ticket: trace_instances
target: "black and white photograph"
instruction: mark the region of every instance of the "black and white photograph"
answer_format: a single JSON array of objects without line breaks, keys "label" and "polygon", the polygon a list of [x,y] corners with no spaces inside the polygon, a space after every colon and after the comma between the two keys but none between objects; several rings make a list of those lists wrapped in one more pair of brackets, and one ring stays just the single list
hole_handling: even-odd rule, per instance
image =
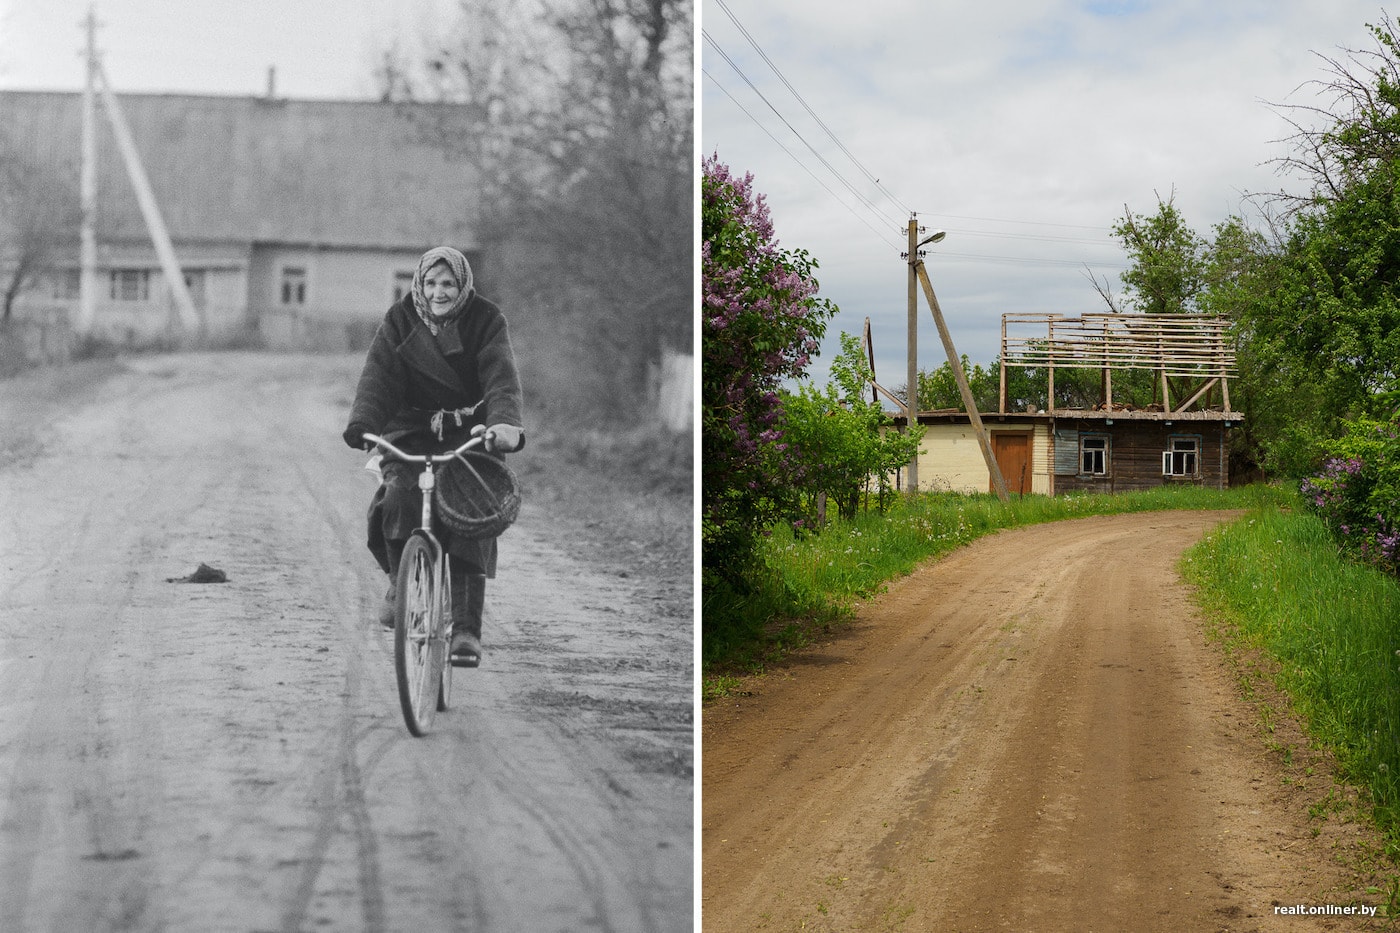
[{"label": "black and white photograph", "polygon": [[10,0],[0,4],[0,931],[677,931],[695,923],[695,14],[691,0],[409,0],[171,3],[158,0]]}]

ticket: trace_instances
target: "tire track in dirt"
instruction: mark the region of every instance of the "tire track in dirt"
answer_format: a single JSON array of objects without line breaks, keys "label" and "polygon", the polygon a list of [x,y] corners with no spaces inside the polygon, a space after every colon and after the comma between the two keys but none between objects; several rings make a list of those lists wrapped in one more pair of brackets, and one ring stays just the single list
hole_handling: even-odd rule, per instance
[{"label": "tire track in dirt", "polygon": [[[674,704],[688,699],[690,644],[634,592],[642,579],[624,580],[568,553],[578,548],[547,509],[530,504],[504,544],[506,570],[491,588],[487,667],[458,675],[453,707],[426,740],[409,737],[399,716],[389,643],[372,619],[385,582],[363,547],[363,522],[372,484],[338,438],[359,361],[246,354],[135,358],[29,447],[32,467],[0,466],[0,666],[0,928],[115,929],[234,931],[449,929],[668,930],[689,925],[691,897],[689,783],[673,762],[690,759]],[[200,560],[227,571],[225,585],[176,587],[163,579],[188,572]],[[50,475],[80,484],[82,502],[46,501],[43,480]],[[0,384],[0,424],[26,424],[22,401],[6,395]],[[96,443],[104,459],[84,462],[63,455],[84,439]],[[66,612],[65,596],[91,604],[81,613]],[[552,473],[540,465],[531,476],[548,490]]]},{"label": "tire track in dirt", "polygon": [[1344,880],[1328,851],[1313,842],[1305,815],[1278,805],[1279,778],[1250,724],[1254,720],[1202,633],[1174,564],[1184,549],[1225,516],[1217,513],[1149,513],[1078,520],[1003,532],[921,568],[861,609],[852,630],[757,684],[757,695],[710,704],[704,720],[703,908],[706,931],[803,928],[811,930],[1298,930],[1295,918],[1273,916],[1273,903],[1324,903]]},{"label": "tire track in dirt", "polygon": [[[138,862],[162,780],[150,763],[159,755],[161,731],[151,713],[158,703],[149,680],[139,675],[114,685],[109,654],[118,650],[142,655],[151,644],[127,645],[128,623],[139,610],[140,575],[125,562],[126,555],[148,551],[150,534],[140,530],[150,522],[158,527],[179,517],[179,503],[157,494],[175,482],[179,465],[136,452],[109,462],[103,485],[116,478],[136,495],[110,503],[90,481],[91,446],[101,450],[111,434],[139,438],[138,396],[111,419],[94,425],[75,415],[53,425],[45,446],[55,451],[56,467],[20,476],[6,491],[40,490],[60,507],[37,515],[5,508],[6,517],[25,514],[28,522],[8,529],[6,541],[42,541],[58,546],[6,553],[3,600],[27,615],[49,601],[66,608],[56,617],[46,619],[14,644],[43,639],[45,654],[37,666],[6,658],[7,685],[31,700],[31,713],[21,726],[12,717],[21,710],[11,703],[4,706],[4,745],[16,748],[0,837],[0,925],[9,930],[47,924],[56,929],[126,929],[159,921],[148,916],[147,870]],[[62,856],[78,860],[80,897],[46,914],[43,893],[53,886],[51,871]],[[80,767],[70,767],[64,753],[65,738],[54,734],[54,721],[73,722]],[[105,539],[102,562],[77,559],[96,535],[107,535],[114,521],[122,537]],[[83,815],[83,831],[62,822],[51,801],[58,798]],[[114,722],[139,740],[134,747],[115,747],[105,735]],[[46,924],[31,916],[32,909],[50,918]],[[55,832],[64,843],[55,848]],[[36,884],[41,896],[30,898]]]}]

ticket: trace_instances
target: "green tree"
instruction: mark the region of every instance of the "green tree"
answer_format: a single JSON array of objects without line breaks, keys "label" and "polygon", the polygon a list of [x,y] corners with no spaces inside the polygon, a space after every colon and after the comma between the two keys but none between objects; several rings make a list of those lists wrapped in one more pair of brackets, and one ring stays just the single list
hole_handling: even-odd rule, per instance
[{"label": "green tree", "polygon": [[869,399],[868,386],[873,375],[858,337],[843,332],[840,336],[842,349],[831,364],[832,381],[822,390],[805,384],[795,393],[784,393],[785,436],[791,443],[801,467],[803,504],[806,514],[812,514],[817,497],[823,494],[836,505],[841,517],[852,518],[859,505],[861,494],[874,486],[883,504],[885,493],[891,489],[890,475],[911,460],[924,432],[917,425],[912,432],[891,430],[893,423],[880,404]]},{"label": "green tree", "polygon": [[1317,465],[1325,441],[1339,436],[1349,418],[1387,416],[1400,400],[1400,163],[1377,166],[1366,179],[1354,181],[1341,195],[1293,218],[1292,231],[1281,253],[1254,274],[1253,301],[1240,310],[1244,358],[1251,390],[1258,393],[1251,415],[1274,422],[1261,443],[1268,466],[1297,475]]},{"label": "green tree", "polygon": [[742,590],[758,535],[794,509],[804,467],[787,439],[779,387],[784,380],[801,377],[816,351],[828,320],[837,310],[829,301],[817,297],[816,262],[803,250],[781,250],[774,235],[770,213],[762,195],[754,191],[752,174],[737,178],[715,155],[703,160],[701,188],[702,235],[701,368],[702,442],[702,562],[705,575]]},{"label": "green tree", "polygon": [[1112,228],[1113,235],[1124,245],[1130,264],[1121,276],[1129,309],[1148,314],[1190,313],[1197,310],[1197,300],[1205,285],[1208,243],[1188,226],[1174,204],[1174,192],[1164,201],[1158,196],[1157,212],[1149,216],[1136,215],[1125,205],[1124,215]]},{"label": "green tree", "polygon": [[[919,391],[918,400],[922,410],[938,410],[942,409],[963,411],[965,406],[951,365],[946,361],[933,371],[921,369],[918,376]],[[981,412],[997,410],[999,402],[999,364],[995,361],[988,367],[971,363],[965,353],[961,358],[961,363],[976,405]],[[903,395],[902,388],[898,394]]]}]

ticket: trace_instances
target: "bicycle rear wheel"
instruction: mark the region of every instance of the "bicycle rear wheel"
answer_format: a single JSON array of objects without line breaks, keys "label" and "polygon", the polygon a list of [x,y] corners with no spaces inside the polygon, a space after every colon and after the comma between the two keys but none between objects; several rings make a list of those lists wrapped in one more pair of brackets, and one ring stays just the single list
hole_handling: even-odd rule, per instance
[{"label": "bicycle rear wheel", "polygon": [[395,667],[401,708],[409,733],[421,737],[428,731],[438,704],[442,668],[445,664],[445,649],[441,635],[445,607],[442,591],[447,581],[439,579],[439,564],[436,546],[422,535],[414,534],[406,543],[400,563],[397,587],[395,630]]}]

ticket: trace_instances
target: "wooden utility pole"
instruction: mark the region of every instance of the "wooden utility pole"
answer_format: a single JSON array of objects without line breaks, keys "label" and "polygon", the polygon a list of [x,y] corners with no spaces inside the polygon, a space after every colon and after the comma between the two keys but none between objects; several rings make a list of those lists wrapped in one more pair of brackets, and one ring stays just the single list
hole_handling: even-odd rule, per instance
[{"label": "wooden utility pole", "polygon": [[[908,240],[907,325],[907,365],[906,420],[907,429],[912,432],[917,426],[918,405],[917,334],[917,290],[915,266],[918,261],[917,253],[918,239],[917,215],[909,219],[907,231]],[[916,450],[907,468],[906,488],[910,491],[918,492],[918,451]]]},{"label": "wooden utility pole", "polygon": [[875,366],[873,350],[873,343],[870,316],[866,316],[864,320],[863,340],[870,372],[872,399],[872,404],[878,404],[879,400],[875,382]]},{"label": "wooden utility pole", "polygon": [[84,335],[90,333],[94,321],[97,291],[95,229],[96,196],[95,95],[95,83],[97,79],[96,18],[94,10],[90,6],[85,23],[87,41],[86,52],[86,76],[82,100],[80,187],[80,260],[78,332]]},{"label": "wooden utility pole", "polygon": [[126,121],[104,71],[99,62],[95,67],[101,72],[103,101],[127,171],[137,196],[138,203],[182,323],[194,336],[201,336],[202,320],[195,308],[165,224]]},{"label": "wooden utility pole", "polygon": [[967,379],[922,260],[915,256],[911,263],[911,269],[917,276],[922,286],[966,409],[988,468],[994,489],[1002,502],[1009,502],[1009,494],[1003,477],[994,455],[987,432],[981,419]]}]

